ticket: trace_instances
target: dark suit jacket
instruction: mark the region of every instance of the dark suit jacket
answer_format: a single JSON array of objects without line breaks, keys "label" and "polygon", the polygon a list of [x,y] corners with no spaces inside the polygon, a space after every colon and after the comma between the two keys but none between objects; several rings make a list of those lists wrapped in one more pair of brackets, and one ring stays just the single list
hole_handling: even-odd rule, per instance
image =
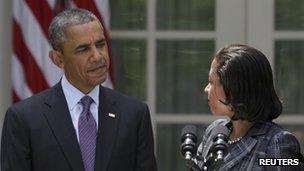
[{"label": "dark suit jacket", "polygon": [[[18,103],[9,108],[6,114],[3,129],[1,147],[1,171],[8,171],[84,171],[84,169],[79,146],[66,101],[60,83],[59,83],[52,88]],[[136,170],[147,171],[152,171],[156,170],[156,165],[154,153],[154,143],[150,116],[148,107],[143,103],[114,91],[100,86],[99,103],[99,122],[96,151],[95,168],[96,171],[132,171]],[[115,118],[109,117],[109,113],[115,114]]]},{"label": "dark suit jacket", "polygon": [[[299,170],[303,170],[304,166],[304,160],[303,156],[300,151],[300,147],[299,143],[295,137],[290,132],[284,131],[281,127],[276,124],[272,122],[266,122],[264,123],[256,123],[251,127],[247,133],[241,140],[234,144],[229,146],[227,155],[224,159],[224,163],[220,166],[219,171],[228,171],[232,170],[239,171],[267,171],[276,171],[281,170],[286,171]],[[218,119],[208,126],[204,135],[203,140],[198,149],[198,156],[206,157],[212,143],[212,130],[218,125],[226,125],[231,124],[230,120],[226,119]],[[299,164],[294,166],[259,166],[259,158],[290,158],[299,160]],[[203,163],[198,162],[199,166],[201,167]]]}]

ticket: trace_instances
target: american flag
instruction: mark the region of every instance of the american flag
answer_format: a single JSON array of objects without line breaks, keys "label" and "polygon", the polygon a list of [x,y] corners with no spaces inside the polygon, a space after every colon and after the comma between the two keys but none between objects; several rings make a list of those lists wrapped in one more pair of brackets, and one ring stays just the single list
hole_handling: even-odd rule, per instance
[{"label": "american flag", "polygon": [[[48,27],[53,17],[59,12],[68,7],[77,7],[86,9],[94,13],[100,20],[105,29],[109,29],[110,15],[108,0],[13,0],[13,43],[12,66],[12,84],[13,98],[14,102],[24,99],[33,95],[52,86],[58,82],[62,75],[62,71],[52,63],[48,56],[51,46],[48,40]],[[113,86],[112,82],[113,76],[113,67],[110,67],[110,73],[107,80],[103,85],[112,88]],[[109,39],[108,32],[105,30],[105,36],[109,45]]]}]

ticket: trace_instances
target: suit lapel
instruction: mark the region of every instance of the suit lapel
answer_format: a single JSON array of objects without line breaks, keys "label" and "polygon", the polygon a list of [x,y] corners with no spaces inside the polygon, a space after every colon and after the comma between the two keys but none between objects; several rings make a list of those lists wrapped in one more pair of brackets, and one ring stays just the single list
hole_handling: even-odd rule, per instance
[{"label": "suit lapel", "polygon": [[[243,159],[248,153],[252,152],[252,151],[255,146],[257,142],[257,140],[253,138],[250,137],[245,140],[247,141],[243,141],[239,143],[237,144],[239,145],[235,145],[231,148],[231,152],[225,157],[224,162],[225,164],[220,168],[224,168],[228,170],[232,168],[232,167],[236,165],[243,160],[240,159]],[[245,149],[247,150],[244,150]]]},{"label": "suit lapel", "polygon": [[230,153],[225,157],[224,162],[225,164],[220,168],[224,168],[228,170],[229,170],[240,162],[248,155],[255,155],[257,154],[252,151],[256,150],[253,148],[259,148],[258,136],[265,135],[271,126],[271,124],[263,123],[255,123],[250,129],[249,131],[243,139],[236,145],[234,145],[230,150],[229,148]]},{"label": "suit lapel", "polygon": [[119,114],[117,111],[115,100],[113,98],[109,93],[111,93],[107,89],[100,86],[99,101],[99,118],[97,142],[96,157],[95,162],[96,160],[95,170],[101,170],[103,171],[107,169],[112,152],[113,147],[115,142],[118,128],[119,118]]},{"label": "suit lapel", "polygon": [[54,86],[51,91],[50,95],[46,98],[45,103],[48,107],[49,110],[44,113],[47,120],[64,154],[71,167],[75,171],[83,171],[84,166],[83,165],[81,154],[74,127],[69,113],[68,106],[63,93],[60,82]]}]

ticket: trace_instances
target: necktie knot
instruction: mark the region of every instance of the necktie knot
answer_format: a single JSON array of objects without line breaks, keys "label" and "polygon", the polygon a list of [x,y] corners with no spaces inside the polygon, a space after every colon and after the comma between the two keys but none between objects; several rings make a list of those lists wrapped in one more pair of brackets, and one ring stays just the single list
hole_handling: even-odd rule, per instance
[{"label": "necktie knot", "polygon": [[87,95],[83,97],[80,101],[80,102],[83,107],[83,111],[89,111],[90,107],[90,105],[95,101],[89,96]]}]

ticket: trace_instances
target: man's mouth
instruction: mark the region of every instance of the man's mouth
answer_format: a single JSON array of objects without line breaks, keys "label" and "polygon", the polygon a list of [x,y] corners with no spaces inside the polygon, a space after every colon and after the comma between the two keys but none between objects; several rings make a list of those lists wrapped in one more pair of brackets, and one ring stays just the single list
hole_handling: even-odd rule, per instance
[{"label": "man's mouth", "polygon": [[91,72],[95,72],[96,71],[107,67],[108,66],[104,64],[99,66],[92,68],[94,69],[90,69],[87,71]]}]

